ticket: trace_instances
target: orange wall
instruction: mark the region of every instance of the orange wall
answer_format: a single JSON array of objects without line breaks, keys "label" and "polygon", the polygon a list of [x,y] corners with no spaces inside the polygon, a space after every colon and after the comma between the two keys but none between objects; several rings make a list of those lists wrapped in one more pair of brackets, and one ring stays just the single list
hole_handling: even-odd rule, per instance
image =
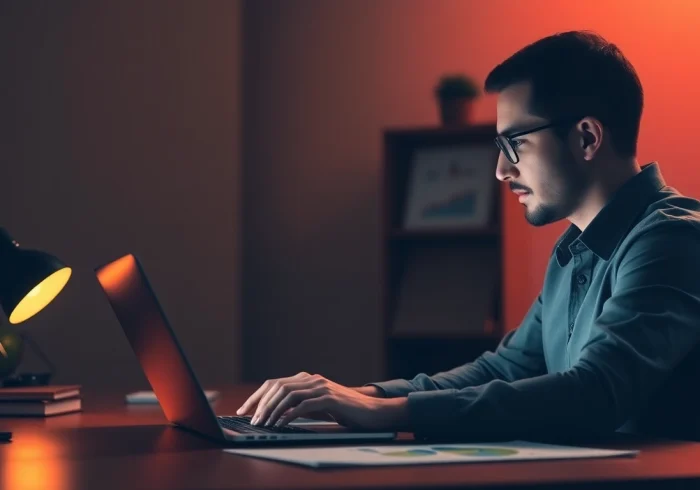
[{"label": "orange wall", "polygon": [[[525,44],[559,30],[594,29],[619,45],[637,68],[647,95],[639,149],[640,163],[657,158],[668,181],[684,192],[700,197],[700,174],[694,142],[695,116],[700,108],[697,58],[700,46],[700,3],[693,1],[625,1],[501,0],[477,1],[455,0],[294,0],[258,0],[245,3],[244,16],[245,184],[245,300],[246,376],[260,378],[287,374],[302,369],[321,372],[352,383],[378,376],[382,353],[379,342],[378,238],[378,179],[381,160],[381,132],[385,127],[435,124],[438,117],[431,90],[441,73],[464,70],[482,82],[491,68]],[[514,196],[506,195],[506,327],[515,328],[538,292],[553,243],[564,228],[564,223],[537,229],[528,226]],[[495,119],[495,97],[484,97],[475,108],[478,122]]]},{"label": "orange wall", "polygon": [[[700,71],[698,61],[700,54],[700,3],[693,1],[664,1],[563,2],[556,0],[537,0],[525,2],[505,1],[482,2],[477,9],[472,2],[439,2],[443,9],[451,9],[455,20],[445,22],[446,32],[435,41],[444,46],[454,43],[464,47],[464,66],[483,80],[492,65],[527,43],[557,31],[576,29],[593,29],[619,46],[638,71],[645,91],[645,108],[642,121],[638,157],[640,164],[655,160],[659,161],[667,183],[692,196],[700,197],[700,169],[697,164],[697,153],[693,134],[697,127],[697,115],[700,110]],[[511,195],[506,197],[507,238],[505,262],[506,278],[506,323],[509,329],[515,327],[539,289],[553,243],[569,223],[561,223],[538,229],[530,228],[522,218],[522,211]],[[493,118],[494,100],[490,97],[481,101],[478,113],[481,119]],[[449,27],[458,21],[468,25],[468,38],[457,43],[457,31]],[[443,55],[436,63],[451,62],[452,56]],[[469,49],[477,40],[479,49]]]}]

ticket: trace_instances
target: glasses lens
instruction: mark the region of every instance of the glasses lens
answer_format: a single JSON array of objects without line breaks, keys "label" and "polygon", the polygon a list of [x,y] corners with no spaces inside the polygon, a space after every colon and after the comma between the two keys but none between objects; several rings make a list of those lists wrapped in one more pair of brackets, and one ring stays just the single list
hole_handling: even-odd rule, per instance
[{"label": "glasses lens", "polygon": [[503,136],[498,136],[496,139],[496,143],[499,148],[504,154],[509,161],[514,164],[517,163],[518,159],[517,155],[511,144],[507,137]]}]

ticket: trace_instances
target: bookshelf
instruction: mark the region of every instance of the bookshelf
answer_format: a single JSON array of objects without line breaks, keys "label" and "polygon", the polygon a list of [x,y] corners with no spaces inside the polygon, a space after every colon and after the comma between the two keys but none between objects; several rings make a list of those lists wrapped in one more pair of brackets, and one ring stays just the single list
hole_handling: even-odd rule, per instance
[{"label": "bookshelf", "polygon": [[[381,283],[383,336],[387,377],[410,378],[421,372],[432,374],[470,361],[486,350],[494,348],[502,336],[502,246],[501,187],[495,178],[495,169],[498,153],[493,141],[496,133],[495,123],[454,128],[442,127],[386,129],[383,134],[384,153],[382,177]],[[457,193],[454,186],[465,184],[479,191]],[[470,168],[478,170],[468,174]],[[437,204],[429,203],[431,197]]]}]

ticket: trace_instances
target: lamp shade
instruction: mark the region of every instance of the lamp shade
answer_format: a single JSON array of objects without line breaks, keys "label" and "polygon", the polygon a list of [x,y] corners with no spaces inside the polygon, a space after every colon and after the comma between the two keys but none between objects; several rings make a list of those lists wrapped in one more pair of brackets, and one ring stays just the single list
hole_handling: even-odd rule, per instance
[{"label": "lamp shade", "polygon": [[55,257],[49,254],[36,250],[26,250],[19,247],[6,230],[0,228],[0,305],[12,324],[18,324],[33,316],[40,311],[54,299],[64,287],[70,278],[72,270]]}]

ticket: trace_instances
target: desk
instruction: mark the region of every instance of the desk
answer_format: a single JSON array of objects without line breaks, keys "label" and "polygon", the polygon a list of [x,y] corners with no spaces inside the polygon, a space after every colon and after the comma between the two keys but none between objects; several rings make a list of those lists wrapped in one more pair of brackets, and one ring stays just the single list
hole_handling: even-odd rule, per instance
[{"label": "desk", "polygon": [[[123,403],[123,394],[101,394],[86,392],[84,396],[84,412],[47,418],[0,418],[0,427],[14,431],[13,443],[0,444],[0,484],[2,489],[18,490],[143,488],[158,489],[216,489],[387,488],[510,488],[530,485],[579,488],[585,483],[600,489],[606,483],[617,488],[687,488],[691,480],[700,488],[700,443],[667,441],[639,442],[631,446],[642,450],[637,458],[544,462],[526,462],[428,466],[317,470],[292,465],[241,457],[223,452],[217,444],[168,425],[158,407],[128,406]],[[253,386],[225,389],[214,407],[218,414],[232,414],[252,390]],[[630,447],[630,445],[609,444],[604,447]]]}]

